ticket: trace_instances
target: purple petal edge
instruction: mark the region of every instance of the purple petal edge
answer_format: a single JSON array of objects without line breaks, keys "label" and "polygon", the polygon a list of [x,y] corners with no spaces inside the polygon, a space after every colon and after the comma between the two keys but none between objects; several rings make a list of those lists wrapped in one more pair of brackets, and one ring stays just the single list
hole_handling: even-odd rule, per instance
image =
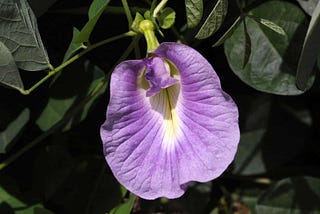
[{"label": "purple petal edge", "polygon": [[[107,111],[105,123],[101,127],[100,133],[102,138],[105,157],[113,173],[120,183],[133,193],[145,199],[154,199],[159,197],[176,198],[184,194],[188,183],[192,181],[207,182],[221,175],[233,160],[240,137],[238,122],[238,112],[237,107],[230,96],[221,89],[219,78],[207,60],[195,50],[185,45],[174,43],[163,43],[156,49],[154,54],[173,63],[180,73],[179,83],[173,85],[167,88],[165,93],[154,94],[150,97],[146,96],[147,89],[140,86],[144,77],[143,72],[146,67],[146,60],[131,60],[123,62],[116,67],[111,77],[110,90],[110,100]],[[166,110],[162,109],[168,97],[175,101],[173,109],[179,121],[175,123],[178,129],[174,133],[172,142],[164,137],[168,130],[165,121]],[[172,144],[172,148],[167,146]]]}]

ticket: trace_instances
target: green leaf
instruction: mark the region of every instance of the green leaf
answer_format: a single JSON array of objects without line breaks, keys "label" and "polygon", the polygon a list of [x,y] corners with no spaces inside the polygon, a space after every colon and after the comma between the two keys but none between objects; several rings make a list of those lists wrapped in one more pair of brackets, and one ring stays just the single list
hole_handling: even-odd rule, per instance
[{"label": "green leaf", "polygon": [[105,9],[103,9],[101,8],[105,8],[107,4],[108,4],[110,0],[93,0],[90,6],[88,13],[89,20],[93,19],[97,16],[100,16],[101,14],[101,10],[102,10],[102,13]]},{"label": "green leaf", "polygon": [[[52,92],[51,96],[46,106],[40,116],[36,122],[42,131],[46,131],[63,119],[71,109],[79,104],[84,97],[88,96],[97,85],[101,83],[105,76],[103,71],[98,68],[88,61],[84,61],[73,65],[74,67],[70,66],[69,68],[77,72],[77,78],[75,82],[74,77],[74,72],[66,72],[63,77],[58,79],[51,88]],[[106,87],[106,83],[100,92],[95,95],[90,101],[85,104],[81,112],[80,117],[76,117],[72,122],[74,124],[79,122],[85,119],[90,109],[94,102],[104,91]],[[65,129],[69,129],[71,124],[70,125]]]},{"label": "green leaf", "polygon": [[[248,63],[243,68],[243,61],[245,53],[244,45],[245,41],[245,35],[243,27],[243,23],[239,24],[237,28],[232,35],[224,44],[225,53],[229,64],[234,73],[244,82],[257,90],[269,93],[281,95],[295,95],[304,93],[296,87],[295,80],[295,76],[298,59],[299,47],[302,47],[303,39],[306,30],[305,23],[306,21],[304,13],[297,7],[290,3],[279,1],[269,1],[259,6],[250,12],[254,15],[271,21],[282,28],[286,33],[287,36],[283,36],[264,26],[250,19],[246,19],[246,24],[251,40],[251,54]],[[308,82],[308,87],[311,87],[313,79]]]},{"label": "green leaf", "polygon": [[111,210],[109,213],[110,214],[130,214],[131,212],[131,210],[134,204],[136,197],[135,195],[131,194],[131,195],[128,201],[119,205]]},{"label": "green leaf", "polygon": [[231,36],[241,21],[243,19],[240,17],[238,17],[232,25],[224,34],[213,46],[212,44],[212,47],[216,47],[219,46],[225,42],[227,38],[228,39]]},{"label": "green leaf", "polygon": [[124,186],[120,185],[119,189],[120,187],[121,197],[124,198],[128,191]]},{"label": "green leaf", "polygon": [[88,22],[85,25],[81,30],[78,36],[75,38],[74,43],[81,43],[89,41],[89,38],[98,20],[106,8],[110,0],[93,0],[92,4],[90,6],[88,14],[89,18]]},{"label": "green leaf", "polygon": [[71,174],[76,168],[78,163],[69,153],[65,147],[61,146],[62,142],[61,138],[59,141],[60,145],[55,145],[57,144],[47,146],[39,152],[39,155],[35,158],[33,172],[34,170],[34,174],[32,180],[32,184],[35,188],[35,190],[40,189],[42,195],[48,200],[52,198],[63,186],[63,185]]},{"label": "green leaf", "polygon": [[[74,155],[74,150],[83,149],[87,151],[92,147],[92,142],[99,142],[99,136],[89,131],[91,127],[99,128],[99,124],[85,124],[87,128],[83,129],[71,130],[61,135],[59,134],[52,138],[47,139],[48,145],[38,151],[39,156],[34,160],[35,166],[33,170],[32,184],[34,187],[32,193],[39,192],[38,195],[43,196],[46,200],[58,205],[67,205],[65,206],[59,206],[57,214],[71,214],[76,213],[80,214],[84,213],[93,214],[105,214],[107,210],[110,210],[119,204],[122,199],[119,187],[119,184],[112,174],[108,172],[105,161],[97,157],[96,152],[86,152],[85,155]],[[89,137],[91,141],[82,141]]]},{"label": "green leaf", "polygon": [[288,178],[278,181],[267,190],[259,196],[258,202],[256,206],[256,212],[260,214],[281,214],[285,213],[300,214],[305,213],[320,214],[320,179],[311,177],[291,177],[293,178]]},{"label": "green leaf", "polygon": [[39,0],[29,0],[29,3],[37,18],[38,17],[39,17],[45,13],[57,0],[45,0],[47,1]]},{"label": "green leaf", "polygon": [[6,205],[6,208],[3,208],[3,206],[0,206],[0,213],[4,213],[23,214],[53,214],[52,212],[42,207],[44,206],[40,204],[31,205],[29,206],[23,202],[7,192],[4,188],[0,186],[0,205]]},{"label": "green leaf", "polygon": [[30,116],[30,113],[29,109],[24,109],[17,118],[10,123],[4,131],[0,132],[0,153],[5,153],[7,148],[9,145],[9,144],[13,142],[14,138],[18,135],[29,120]]},{"label": "green leaf", "polygon": [[[311,135],[310,125],[301,120],[300,116],[294,115],[292,110],[288,111],[288,104],[274,100],[272,96],[268,95],[255,95],[243,95],[236,101],[238,105],[240,114],[242,118],[240,122],[241,131],[241,136],[238,150],[233,163],[232,172],[235,174],[248,176],[249,175],[255,175],[265,173],[272,170],[280,170],[287,163],[295,158],[305,146],[305,143]],[[304,116],[308,117],[305,113]]]},{"label": "green leaf", "polygon": [[305,12],[311,16],[312,16],[313,12],[314,11],[316,7],[319,2],[319,0],[297,0],[298,2]]},{"label": "green leaf", "polygon": [[0,40],[0,82],[5,85],[16,89],[22,89],[24,88],[23,83],[20,76],[19,71],[14,61],[14,59],[9,50]]},{"label": "green leaf", "polygon": [[245,37],[244,48],[244,55],[243,64],[242,68],[244,68],[247,64],[249,60],[251,53],[251,39],[247,29],[246,23],[244,18],[243,23],[243,25]]},{"label": "green leaf", "polygon": [[34,207],[33,214],[55,214],[53,212],[49,210],[39,206],[35,206],[37,207]]},{"label": "green leaf", "polygon": [[235,174],[250,175],[265,173],[267,170],[266,166],[263,160],[263,155],[261,149],[259,145],[262,141],[266,133],[266,129],[257,129],[257,130],[245,132],[241,134],[241,146],[239,146],[238,150],[238,154],[235,159],[235,165],[234,172]]},{"label": "green leaf", "polygon": [[173,25],[175,21],[175,17],[176,13],[175,12],[172,8],[168,7],[163,9],[157,18],[159,21],[160,27],[164,29],[168,29],[169,28]]},{"label": "green leaf", "polygon": [[26,0],[2,0],[0,3],[0,18],[1,22],[0,27],[0,39],[9,50],[12,54],[17,66],[22,69],[30,71],[34,71],[41,70],[48,68],[49,63],[49,59],[46,51],[41,40],[40,35],[38,31],[37,22],[36,18]]},{"label": "green leaf", "polygon": [[234,174],[248,175],[257,174],[266,172],[266,167],[262,156],[261,145],[263,141],[263,138],[266,134],[270,116],[271,100],[269,96],[262,96],[254,97],[248,96],[250,97],[242,97],[241,102],[239,102],[239,110],[241,114],[245,121],[241,125],[243,128],[241,135],[240,142],[237,153],[234,160],[233,171]]},{"label": "green leaf", "polygon": [[[87,47],[82,43],[78,43],[74,41],[79,37],[80,31],[78,29],[74,27],[73,30],[73,34],[72,39],[66,52],[64,56],[63,62],[67,61],[69,59],[79,50]],[[60,76],[61,75],[61,71],[54,75],[54,76],[51,82],[52,85]]]},{"label": "green leaf", "polygon": [[72,105],[76,99],[76,97],[70,97],[72,98],[65,99],[61,99],[51,98],[41,114],[39,118],[36,122],[36,123],[40,128],[43,132],[48,130],[60,121],[62,120],[67,111]]},{"label": "green leaf", "polygon": [[320,36],[320,2],[319,2],[313,13],[312,18],[310,22],[306,37],[305,38],[302,51],[300,56],[297,70],[296,83],[298,88],[304,91],[307,87],[308,81],[310,77],[316,62],[318,54],[320,53],[320,44],[319,40]]},{"label": "green leaf", "polygon": [[195,38],[200,39],[204,39],[210,36],[219,29],[227,13],[228,7],[228,0],[218,0],[216,4],[211,12],[207,18],[196,35]]},{"label": "green leaf", "polygon": [[188,28],[192,28],[196,27],[199,23],[202,17],[203,13],[203,0],[185,0],[186,9],[187,23]]},{"label": "green leaf", "polygon": [[251,18],[257,22],[269,28],[275,32],[281,35],[286,36],[286,34],[282,27],[281,27],[273,22],[269,20],[254,16],[250,16],[250,15],[247,17]]},{"label": "green leaf", "polygon": [[78,37],[80,33],[80,31],[76,28],[74,26],[73,31],[72,41],[71,41],[69,46],[64,56],[63,62],[67,61],[73,54],[79,50],[84,47],[83,43],[76,43],[75,41]]},{"label": "green leaf", "polygon": [[[213,188],[215,188],[213,183],[211,182],[202,183],[194,182],[189,182],[188,185],[188,190],[183,197],[181,197],[175,200],[179,205],[181,207],[179,210],[180,213],[192,213],[196,214],[201,213],[208,213],[208,209],[207,205],[208,204],[203,202],[206,201],[211,197],[211,192]],[[168,199],[166,198],[165,197],[163,201],[170,205],[171,201]]]}]

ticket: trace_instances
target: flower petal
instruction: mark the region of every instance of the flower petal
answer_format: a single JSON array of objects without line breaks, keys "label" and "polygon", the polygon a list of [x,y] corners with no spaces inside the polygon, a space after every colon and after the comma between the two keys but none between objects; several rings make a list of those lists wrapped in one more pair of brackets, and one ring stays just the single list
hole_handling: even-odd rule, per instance
[{"label": "flower petal", "polygon": [[107,112],[107,119],[101,128],[101,135],[103,142],[106,159],[116,178],[129,190],[145,199],[153,199],[163,196],[169,198],[176,198],[182,195],[189,181],[196,181],[205,182],[216,178],[226,169],[233,159],[239,140],[238,116],[237,107],[229,96],[222,91],[218,77],[209,63],[195,50],[185,45],[174,43],[162,43],[154,53],[167,61],[179,71],[179,82],[161,90],[151,97],[147,97],[148,83],[144,77],[146,64],[144,60],[138,60],[126,61],[117,66],[111,77],[110,100]]},{"label": "flower petal", "polygon": [[217,177],[226,169],[233,159],[236,151],[240,136],[238,122],[238,112],[237,107],[230,96],[221,89],[219,78],[211,66],[203,56],[193,49],[185,45],[174,43],[162,43],[155,52],[158,56],[169,59],[177,68],[180,73],[181,93],[182,100],[176,104],[176,111],[181,121],[180,128],[183,132],[181,136],[177,140],[178,144],[176,152],[179,156],[179,167],[180,183],[185,183],[191,180],[205,182],[213,179]]},{"label": "flower petal", "polygon": [[145,60],[146,66],[146,70],[145,77],[148,81],[151,86],[147,91],[146,94],[148,97],[160,92],[160,90],[168,87],[178,82],[179,81],[171,77],[170,76],[170,72],[166,66],[164,60],[158,57],[152,57],[150,58]]}]

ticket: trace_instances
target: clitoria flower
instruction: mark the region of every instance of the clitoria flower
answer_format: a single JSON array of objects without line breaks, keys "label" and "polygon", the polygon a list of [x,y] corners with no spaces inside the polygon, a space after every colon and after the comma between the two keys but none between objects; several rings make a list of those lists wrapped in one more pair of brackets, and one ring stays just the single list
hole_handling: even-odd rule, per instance
[{"label": "clitoria flower", "polygon": [[185,192],[188,182],[193,181],[206,182],[216,178],[226,169],[233,159],[236,151],[239,140],[238,113],[237,107],[229,95],[221,89],[219,78],[212,67],[203,56],[193,49],[185,45],[176,43],[161,43],[158,48],[145,59],[124,61],[116,67],[111,77],[110,94],[110,100],[106,115],[106,120],[101,129],[101,137],[103,142],[105,158],[118,181],[130,191],[139,196],[146,199],[154,199],[160,197],[175,198],[179,197]]}]

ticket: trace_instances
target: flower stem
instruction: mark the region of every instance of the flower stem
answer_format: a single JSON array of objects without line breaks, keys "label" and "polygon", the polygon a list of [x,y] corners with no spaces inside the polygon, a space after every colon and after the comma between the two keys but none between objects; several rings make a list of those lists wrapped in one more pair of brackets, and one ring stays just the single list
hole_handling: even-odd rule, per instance
[{"label": "flower stem", "polygon": [[149,20],[144,20],[140,22],[139,27],[140,31],[143,33],[147,43],[147,52],[149,53],[155,50],[159,45],[159,43],[155,35],[154,28],[154,24]]},{"label": "flower stem", "polygon": [[23,89],[18,89],[22,95],[28,95],[43,83],[48,80],[51,76],[55,75],[56,73],[60,71],[67,66],[81,57],[88,52],[96,48],[106,44],[122,38],[132,36],[130,37],[137,35],[135,32],[131,31],[125,33],[106,39],[94,44],[89,46],[81,52],[75,55],[57,67],[55,68],[52,67],[52,65],[48,65],[49,68],[51,68],[51,71],[39,81],[27,90]]}]

